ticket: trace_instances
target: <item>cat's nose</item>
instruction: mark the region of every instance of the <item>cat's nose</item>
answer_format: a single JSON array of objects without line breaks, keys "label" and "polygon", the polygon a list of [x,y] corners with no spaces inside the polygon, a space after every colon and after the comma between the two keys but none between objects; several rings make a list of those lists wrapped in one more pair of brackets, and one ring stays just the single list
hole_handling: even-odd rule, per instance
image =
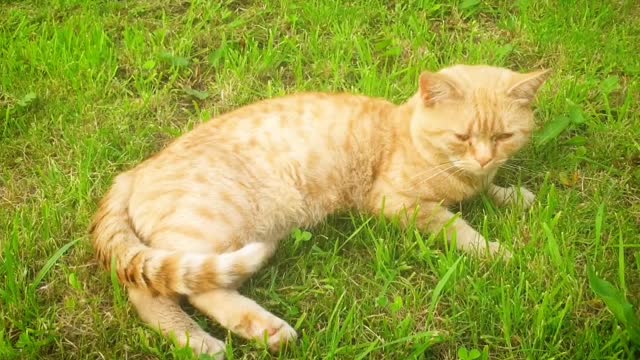
[{"label": "cat's nose", "polygon": [[472,154],[474,158],[483,169],[492,159],[493,155],[492,149],[490,145],[482,142],[479,142],[474,146]]},{"label": "cat's nose", "polygon": [[490,154],[476,154],[475,159],[479,164],[482,167],[484,167],[491,161],[492,157]]}]

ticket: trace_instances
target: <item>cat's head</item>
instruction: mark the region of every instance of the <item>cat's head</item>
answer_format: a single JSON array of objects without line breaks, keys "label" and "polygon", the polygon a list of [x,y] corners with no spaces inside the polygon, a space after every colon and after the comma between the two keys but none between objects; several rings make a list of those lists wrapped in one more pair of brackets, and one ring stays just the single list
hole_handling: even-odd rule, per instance
[{"label": "cat's head", "polygon": [[420,77],[417,106],[411,126],[413,139],[426,154],[437,154],[440,159],[448,159],[450,164],[461,171],[478,176],[482,176],[493,172],[511,156],[528,142],[534,127],[533,111],[531,105],[538,89],[545,81],[548,71],[539,71],[528,73],[518,73],[507,69],[487,66],[474,66],[458,65],[441,70],[437,73],[423,72]]}]

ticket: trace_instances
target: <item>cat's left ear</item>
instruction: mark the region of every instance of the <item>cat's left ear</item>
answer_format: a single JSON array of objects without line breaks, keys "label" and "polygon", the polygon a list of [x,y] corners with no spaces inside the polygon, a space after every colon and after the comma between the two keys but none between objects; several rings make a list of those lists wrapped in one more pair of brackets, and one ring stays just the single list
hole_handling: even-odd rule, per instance
[{"label": "cat's left ear", "polygon": [[518,74],[515,76],[514,83],[507,92],[507,95],[524,104],[530,104],[533,100],[538,90],[546,80],[550,74],[550,70],[547,69],[523,74]]},{"label": "cat's left ear", "polygon": [[437,103],[446,100],[454,100],[462,97],[462,93],[453,81],[453,80],[446,75],[441,73],[434,73],[427,71],[421,73],[419,80],[419,88],[420,96],[426,106],[432,106]]}]

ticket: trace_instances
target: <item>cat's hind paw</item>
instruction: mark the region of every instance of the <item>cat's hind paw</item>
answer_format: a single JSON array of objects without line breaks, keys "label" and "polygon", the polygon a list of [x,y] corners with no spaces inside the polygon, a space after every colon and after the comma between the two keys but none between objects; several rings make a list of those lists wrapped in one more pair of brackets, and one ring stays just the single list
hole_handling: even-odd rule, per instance
[{"label": "cat's hind paw", "polygon": [[212,359],[219,360],[224,360],[225,356],[224,356],[226,347],[225,343],[201,331],[199,331],[193,335],[187,334],[182,334],[176,337],[177,343],[181,346],[189,346],[196,355],[205,354],[209,355]]},{"label": "cat's hind paw", "polygon": [[295,330],[290,325],[285,322],[282,322],[281,326],[278,328],[270,330],[273,332],[269,334],[267,342],[269,348],[272,352],[276,352],[282,347],[289,343],[292,343],[297,338],[297,334]]}]

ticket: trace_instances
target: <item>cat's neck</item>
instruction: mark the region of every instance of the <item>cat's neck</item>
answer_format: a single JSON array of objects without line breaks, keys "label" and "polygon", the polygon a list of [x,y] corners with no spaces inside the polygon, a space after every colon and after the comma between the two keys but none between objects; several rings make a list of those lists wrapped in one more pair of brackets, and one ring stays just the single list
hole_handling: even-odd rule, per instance
[{"label": "cat's neck", "polygon": [[418,111],[420,106],[424,106],[419,94],[415,94],[402,104],[397,105],[390,115],[390,121],[393,125],[396,136],[400,141],[398,150],[403,152],[407,160],[419,167],[423,168],[426,166],[436,166],[450,160],[436,148],[425,148],[422,142],[418,142],[416,138],[419,134],[412,130],[412,127],[416,112]]}]

